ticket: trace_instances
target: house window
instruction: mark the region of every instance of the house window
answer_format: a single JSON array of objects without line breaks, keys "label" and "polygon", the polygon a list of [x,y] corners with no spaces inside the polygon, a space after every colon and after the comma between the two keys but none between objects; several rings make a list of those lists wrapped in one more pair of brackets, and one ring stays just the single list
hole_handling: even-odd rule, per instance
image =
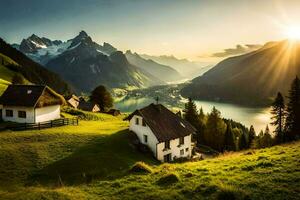
[{"label": "house window", "polygon": [[170,149],[170,141],[166,141],[165,144],[165,149]]},{"label": "house window", "polygon": [[143,136],[144,142],[145,143],[149,142],[148,141],[148,136],[146,135]]},{"label": "house window", "polygon": [[190,151],[189,150],[189,148],[186,148],[186,152]]},{"label": "house window", "polygon": [[18,117],[21,118],[26,118],[26,111],[18,111]]},{"label": "house window", "polygon": [[137,126],[138,124],[139,126],[139,118],[136,118],[135,122]]},{"label": "house window", "polygon": [[184,149],[183,149],[181,150],[180,151],[180,155],[184,155]]},{"label": "house window", "polygon": [[183,145],[184,143],[184,137],[180,137],[182,138],[179,138],[179,145]]},{"label": "house window", "polygon": [[142,119],[142,126],[146,127],[146,123],[144,119]]},{"label": "house window", "polygon": [[13,110],[6,110],[6,117],[13,117]]}]

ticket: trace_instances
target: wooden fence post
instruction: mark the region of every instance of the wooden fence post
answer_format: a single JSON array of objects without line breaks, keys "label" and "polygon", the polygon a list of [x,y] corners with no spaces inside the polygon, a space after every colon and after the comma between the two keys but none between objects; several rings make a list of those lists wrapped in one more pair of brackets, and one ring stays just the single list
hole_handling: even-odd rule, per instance
[{"label": "wooden fence post", "polygon": [[38,124],[38,129],[40,130],[41,129],[40,125],[40,121]]}]

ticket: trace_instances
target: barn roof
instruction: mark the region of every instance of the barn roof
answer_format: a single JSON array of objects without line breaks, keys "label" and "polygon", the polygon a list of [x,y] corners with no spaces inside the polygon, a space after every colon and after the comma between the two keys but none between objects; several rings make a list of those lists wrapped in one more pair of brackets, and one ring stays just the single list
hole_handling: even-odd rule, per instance
[{"label": "barn roof", "polygon": [[128,116],[125,120],[131,120],[134,115],[138,115],[142,117],[144,117],[143,118],[158,140],[159,142],[163,142],[182,137],[189,135],[195,132],[196,130],[192,125],[185,120],[180,117],[172,112],[162,105],[160,104],[154,105],[156,104],[150,104],[150,105],[144,108],[137,110]]},{"label": "barn roof", "polygon": [[12,106],[33,107],[42,107],[51,105],[62,104],[64,103],[64,100],[62,96],[58,94],[48,87],[43,85],[9,85],[7,89],[5,91],[0,98],[0,104],[8,106]]}]

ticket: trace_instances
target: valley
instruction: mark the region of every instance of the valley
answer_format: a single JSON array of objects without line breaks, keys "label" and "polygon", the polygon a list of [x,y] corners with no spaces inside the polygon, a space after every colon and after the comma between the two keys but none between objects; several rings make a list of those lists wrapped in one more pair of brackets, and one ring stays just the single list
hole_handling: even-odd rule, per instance
[{"label": "valley", "polygon": [[[122,120],[124,116],[114,117],[104,114],[96,114],[99,120],[93,121],[80,120],[79,126],[68,126],[42,130],[13,132],[9,131],[1,132],[0,137],[0,199],[118,199],[174,199],[211,199],[220,198],[225,195],[235,199],[299,199],[299,142],[292,143],[259,150],[249,150],[236,153],[230,153],[218,156],[217,158],[194,162],[163,164],[159,164],[150,156],[145,155],[135,150],[130,144],[129,133],[127,129],[128,123]],[[151,169],[151,173],[142,173],[130,172],[131,167],[138,161],[143,161]],[[168,175],[173,178],[165,179]]]},{"label": "valley", "polygon": [[[187,84],[170,84],[172,85],[157,86],[146,89],[141,89],[137,90],[129,91],[124,94],[118,96],[117,94],[116,98],[115,107],[123,112],[132,112],[135,110],[156,102],[156,97],[159,97],[159,102],[171,108],[176,112],[180,109],[184,109],[184,105],[187,101],[187,99],[181,96],[180,91]],[[203,108],[204,113],[210,112],[214,106],[220,111],[223,117],[228,119],[232,119],[243,124],[249,128],[252,124],[257,132],[266,128],[266,125],[268,125],[272,132],[274,127],[270,124],[271,122],[270,107],[249,107],[241,105],[235,104],[225,103],[213,101],[207,101],[195,100],[198,109]]]}]

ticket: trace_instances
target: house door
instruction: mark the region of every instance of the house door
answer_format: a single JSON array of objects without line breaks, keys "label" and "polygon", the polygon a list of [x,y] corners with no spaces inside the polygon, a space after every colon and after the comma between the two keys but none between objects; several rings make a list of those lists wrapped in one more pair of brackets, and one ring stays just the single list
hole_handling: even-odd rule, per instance
[{"label": "house door", "polygon": [[171,160],[171,153],[164,155],[164,162],[170,162]]}]

